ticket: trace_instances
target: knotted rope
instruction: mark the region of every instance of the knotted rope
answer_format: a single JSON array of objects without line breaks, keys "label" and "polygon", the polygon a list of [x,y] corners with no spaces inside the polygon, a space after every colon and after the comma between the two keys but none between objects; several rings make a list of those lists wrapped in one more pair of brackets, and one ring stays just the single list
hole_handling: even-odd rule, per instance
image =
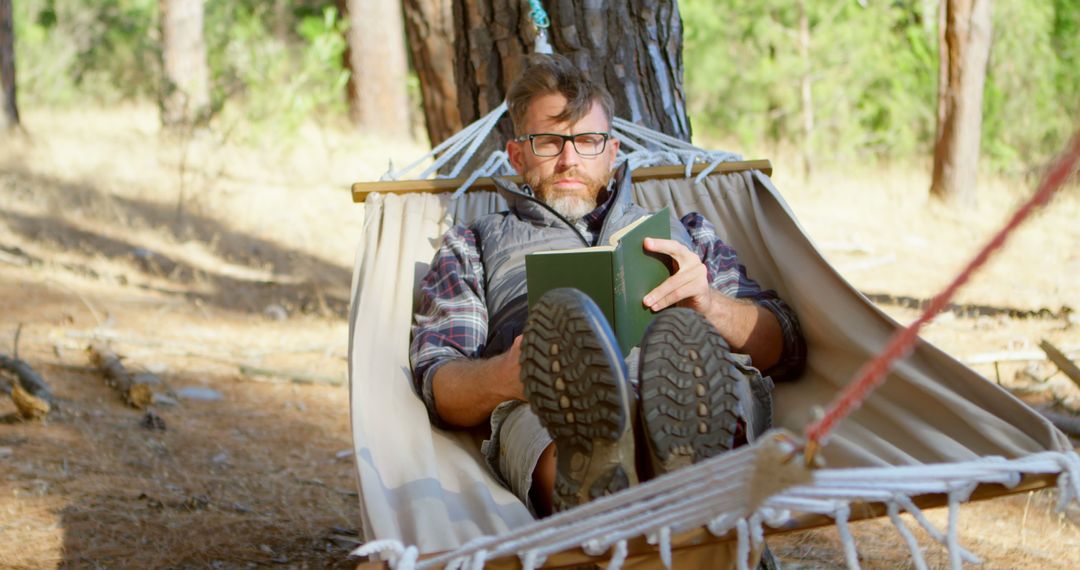
[{"label": "knotted rope", "polygon": [[536,53],[545,54],[552,54],[553,50],[547,38],[547,30],[550,26],[550,20],[540,1],[541,0],[528,0],[530,10],[529,14],[536,29],[537,36],[535,42],[534,49]]}]

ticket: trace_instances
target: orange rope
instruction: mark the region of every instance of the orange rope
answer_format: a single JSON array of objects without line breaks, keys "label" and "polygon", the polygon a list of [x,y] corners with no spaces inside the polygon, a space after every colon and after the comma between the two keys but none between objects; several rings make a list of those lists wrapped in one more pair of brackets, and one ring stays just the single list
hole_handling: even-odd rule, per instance
[{"label": "orange rope", "polygon": [[938,294],[915,322],[893,336],[886,348],[880,355],[863,366],[856,376],[857,380],[851,383],[839,394],[823,417],[809,425],[804,432],[807,442],[807,460],[812,462],[813,456],[837,423],[855,411],[884,380],[894,361],[909,354],[916,340],[920,329],[947,305],[958,289],[1002,246],[1009,235],[1038,207],[1045,205],[1056,191],[1063,185],[1074,170],[1080,157],[1080,132],[1077,132],[1049,171],[1032,197],[1016,211],[1010,220],[983,248],[947,288]]}]

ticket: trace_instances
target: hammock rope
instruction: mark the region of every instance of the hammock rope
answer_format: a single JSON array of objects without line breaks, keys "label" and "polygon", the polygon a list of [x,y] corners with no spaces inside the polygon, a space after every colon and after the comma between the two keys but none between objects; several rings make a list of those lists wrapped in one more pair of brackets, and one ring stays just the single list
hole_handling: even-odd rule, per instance
[{"label": "hammock rope", "polygon": [[[898,534],[911,549],[917,567],[926,567],[909,529],[898,518],[907,511],[929,536],[948,550],[953,568],[960,568],[963,562],[975,563],[980,559],[959,544],[958,505],[968,499],[976,484],[994,483],[1006,485],[1017,482],[1018,474],[1058,474],[1059,507],[1080,499],[1080,455],[1072,453],[1045,452],[1011,460],[1000,458],[949,464],[815,470],[811,482],[782,490],[756,508],[745,503],[746,493],[728,488],[715,492],[701,492],[701,487],[766,476],[772,473],[755,473],[753,465],[764,439],[751,446],[699,463],[498,536],[479,537],[453,551],[421,561],[398,540],[371,541],[351,553],[358,556],[382,554],[396,570],[408,570],[446,566],[450,568],[473,567],[477,562],[518,554],[524,568],[537,568],[551,555],[580,546],[601,553],[614,546],[610,568],[617,569],[627,556],[620,545],[633,536],[650,536],[664,558],[671,547],[670,536],[684,528],[704,527],[716,537],[735,531],[738,567],[746,567],[751,548],[762,543],[765,523],[777,528],[794,511],[832,517],[840,530],[849,567],[858,568],[849,523],[852,503],[885,503]],[[950,511],[945,531],[938,529],[911,500],[911,494],[947,494]],[[656,516],[661,505],[665,507],[663,517]],[[794,460],[788,465],[802,465]]]},{"label": "hammock rope", "polygon": [[1080,151],[1080,132],[1077,132],[1049,170],[1035,192],[1013,215],[942,292],[935,297],[916,321],[893,336],[882,354],[865,364],[852,382],[839,394],[821,418],[807,426],[804,432],[807,443],[806,461],[813,461],[816,453],[836,424],[859,408],[876,388],[884,382],[893,363],[909,354],[918,338],[919,331],[948,304],[960,287],[1002,247],[1007,239],[1036,209],[1045,205],[1062,186],[1076,169]]}]

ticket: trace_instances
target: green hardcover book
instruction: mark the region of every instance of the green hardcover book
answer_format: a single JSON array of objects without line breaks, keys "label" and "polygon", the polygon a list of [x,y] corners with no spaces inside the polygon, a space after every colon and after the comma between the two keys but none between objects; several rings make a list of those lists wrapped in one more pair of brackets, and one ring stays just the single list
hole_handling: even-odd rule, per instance
[{"label": "green hardcover book", "polygon": [[647,237],[670,239],[670,214],[666,208],[656,213],[643,217],[613,235],[608,245],[533,253],[526,256],[528,303],[531,308],[544,293],[555,288],[567,287],[579,289],[594,300],[605,315],[615,334],[623,354],[639,344],[646,328],[656,315],[643,304],[644,296],[671,275],[668,256],[643,251],[643,240]]}]

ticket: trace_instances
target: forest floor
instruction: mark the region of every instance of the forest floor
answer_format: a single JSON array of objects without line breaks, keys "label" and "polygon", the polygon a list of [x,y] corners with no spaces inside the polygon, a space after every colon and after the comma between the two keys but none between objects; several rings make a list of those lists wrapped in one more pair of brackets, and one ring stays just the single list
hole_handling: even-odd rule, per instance
[{"label": "forest floor", "polygon": [[[123,109],[25,112],[29,137],[0,140],[0,353],[21,357],[45,377],[60,404],[44,421],[18,421],[12,401],[0,397],[0,568],[94,567],[351,567],[359,514],[350,436],[346,378],[347,310],[354,247],[360,233],[364,208],[350,202],[349,183],[377,178],[390,158],[398,165],[424,151],[414,144],[392,144],[311,128],[288,147],[255,149],[208,134],[161,137],[153,107]],[[955,211],[925,200],[926,168],[885,167],[863,170],[824,165],[809,183],[794,176],[797,167],[775,159],[776,181],[805,228],[840,271],[901,323],[917,316],[897,299],[926,299],[940,289],[1035,183],[986,182],[977,207]],[[948,313],[929,325],[924,337],[964,361],[992,352],[1031,353],[1045,338],[1076,359],[1080,351],[1080,315],[1061,308],[1080,309],[1080,196],[1075,185],[1018,234],[1005,251],[964,290],[958,303],[1030,311],[1047,309],[1041,317],[1019,318],[988,309],[978,316]],[[960,541],[993,568],[1075,568],[1080,545],[1077,509],[1055,513],[1056,491],[1049,490],[973,504],[961,511]],[[1075,416],[1080,408],[1080,389],[1037,355],[1030,360],[972,367],[1038,405]],[[128,408],[90,365],[84,349],[91,340],[107,342],[131,371],[153,373],[160,424],[144,427],[144,412]],[[834,528],[769,539],[787,568],[842,567],[844,555]],[[852,525],[865,568],[908,567],[907,547],[886,520]],[[948,565],[946,551],[921,534],[920,542],[932,567]],[[948,514],[938,509],[928,514],[940,526]]]}]

